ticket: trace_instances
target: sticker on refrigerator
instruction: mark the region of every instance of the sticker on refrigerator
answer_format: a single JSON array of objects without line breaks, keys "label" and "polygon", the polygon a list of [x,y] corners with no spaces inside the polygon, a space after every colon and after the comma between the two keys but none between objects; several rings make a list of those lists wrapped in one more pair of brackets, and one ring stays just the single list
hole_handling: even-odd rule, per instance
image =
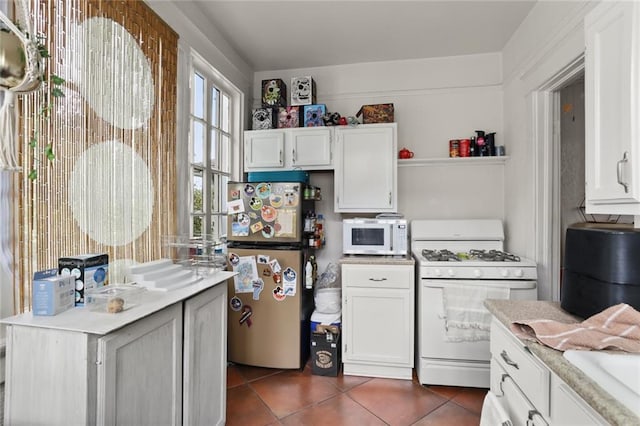
[{"label": "sticker on refrigerator", "polygon": [[268,263],[271,269],[274,273],[279,273],[282,269],[277,259],[273,259],[268,262]]},{"label": "sticker on refrigerator", "polygon": [[251,232],[254,233],[261,231],[263,229],[264,225],[262,222],[256,222],[250,226]]},{"label": "sticker on refrigerator", "polygon": [[237,265],[233,266],[233,271],[239,273],[234,277],[235,291],[237,293],[252,293],[254,290],[253,285],[253,281],[259,278],[257,268],[256,260],[254,256],[240,256]]},{"label": "sticker on refrigerator", "polygon": [[282,207],[284,199],[282,195],[272,193],[269,198],[269,201],[272,207],[277,208],[278,208]]},{"label": "sticker on refrigerator", "polygon": [[229,262],[232,266],[236,267],[234,266],[238,265],[240,259],[238,255],[235,253],[230,253],[228,257],[229,258]]},{"label": "sticker on refrigerator", "polygon": [[260,296],[260,294],[264,288],[264,282],[262,279],[258,278],[254,280],[253,280],[252,284],[253,288],[253,300],[259,300]]},{"label": "sticker on refrigerator", "polygon": [[241,213],[237,215],[237,219],[236,221],[242,226],[248,226],[250,223],[250,218],[248,214],[244,213]]},{"label": "sticker on refrigerator", "polygon": [[263,206],[261,210],[261,216],[264,221],[269,222],[273,222],[276,218],[278,213],[276,209],[274,207],[270,206]]},{"label": "sticker on refrigerator", "polygon": [[231,189],[230,192],[230,198],[231,200],[235,200],[239,198],[240,198],[240,194],[241,194],[239,189]]},{"label": "sticker on refrigerator", "polygon": [[245,208],[243,199],[235,199],[237,200],[228,201],[227,206],[228,213],[232,214],[244,212]]},{"label": "sticker on refrigerator", "polygon": [[276,221],[274,225],[276,237],[295,237],[296,229],[296,210],[290,209],[282,209],[278,211],[278,215]]},{"label": "sticker on refrigerator", "polygon": [[262,229],[262,235],[263,237],[268,239],[273,237],[275,232],[274,229],[275,228],[271,225],[266,224]]},{"label": "sticker on refrigerator", "polygon": [[270,197],[271,191],[271,184],[267,183],[261,183],[256,186],[256,192],[261,199],[265,199]]},{"label": "sticker on refrigerator", "polygon": [[268,264],[270,259],[268,255],[260,255],[260,254],[256,256],[257,258],[257,263],[260,264]]},{"label": "sticker on refrigerator", "polygon": [[262,210],[261,209],[263,204],[262,199],[261,199],[258,197],[252,197],[249,202],[250,208],[256,211]]},{"label": "sticker on refrigerator", "polygon": [[272,291],[273,296],[276,301],[281,301],[285,300],[286,296],[282,287],[278,286]]},{"label": "sticker on refrigerator", "polygon": [[284,283],[283,281],[284,293],[287,296],[293,296],[296,294],[297,280],[297,272],[293,269],[291,267],[287,267],[283,273]]},{"label": "sticker on refrigerator", "polygon": [[299,197],[298,193],[290,190],[285,190],[284,195],[284,204],[283,202],[284,207],[297,207],[299,202]]},{"label": "sticker on refrigerator", "polygon": [[232,222],[231,226],[231,230],[232,236],[248,236],[249,234],[249,226],[245,225],[240,224],[242,223],[236,222]]},{"label": "sticker on refrigerator", "polygon": [[232,311],[239,312],[243,305],[241,299],[236,296],[235,296],[230,299],[230,308]]},{"label": "sticker on refrigerator", "polygon": [[252,315],[252,308],[248,305],[244,305],[243,309],[242,307],[242,312],[239,320],[239,324],[242,325],[246,323],[248,327],[251,327],[252,323],[251,317]]},{"label": "sticker on refrigerator", "polygon": [[244,191],[245,195],[250,197],[254,195],[255,194],[255,190],[254,186],[250,184],[246,184],[244,187]]}]

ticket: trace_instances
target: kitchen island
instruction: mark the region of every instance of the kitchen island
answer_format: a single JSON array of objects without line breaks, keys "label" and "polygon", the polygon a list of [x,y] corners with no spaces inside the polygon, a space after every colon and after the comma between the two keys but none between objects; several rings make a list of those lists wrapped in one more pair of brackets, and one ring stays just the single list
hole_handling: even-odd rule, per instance
[{"label": "kitchen island", "polygon": [[[640,424],[640,419],[630,410],[614,398],[580,370],[567,361],[563,356],[562,352],[535,342],[521,340],[527,349],[553,373],[565,383],[589,406],[607,422],[613,425],[623,425]],[[485,305],[498,321],[508,328],[512,322],[521,320],[546,319],[567,323],[577,323],[583,320],[562,310],[558,302],[540,301],[486,300]]]},{"label": "kitchen island", "polygon": [[218,271],[193,284],[165,292],[145,291],[137,304],[119,313],[94,312],[87,307],[76,307],[55,316],[34,316],[29,313],[3,319],[2,323],[7,325],[7,341],[5,421],[10,424],[224,424],[226,401],[226,280],[234,276],[233,272]]}]

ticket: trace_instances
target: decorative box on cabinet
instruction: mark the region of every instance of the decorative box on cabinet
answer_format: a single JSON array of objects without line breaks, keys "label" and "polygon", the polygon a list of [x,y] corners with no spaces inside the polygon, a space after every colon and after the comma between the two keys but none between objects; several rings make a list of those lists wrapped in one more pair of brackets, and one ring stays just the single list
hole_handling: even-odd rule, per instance
[{"label": "decorative box on cabinet", "polygon": [[397,123],[378,124],[359,125],[355,127],[347,126],[339,126],[335,128],[336,151],[334,182],[334,211],[339,212],[352,212],[356,213],[375,212],[395,212],[397,208]]},{"label": "decorative box on cabinet", "polygon": [[414,351],[414,264],[410,261],[399,264],[352,264],[343,259],[342,264],[342,357],[345,375],[354,375],[408,379],[412,378]]},{"label": "decorative box on cabinet", "polygon": [[224,424],[226,412],[226,279],[235,274],[228,272],[220,272],[215,275],[195,284],[160,295],[151,293],[135,308],[116,314],[94,313],[82,308],[75,308],[53,317],[36,317],[26,314],[1,320],[7,327],[7,358],[5,392],[5,424],[160,424],[169,425],[192,424]]},{"label": "decorative box on cabinet", "polygon": [[244,171],[254,171],[285,170],[299,169],[304,170],[333,170],[332,145],[332,128],[326,127],[313,127],[311,128],[289,128],[255,131],[245,131],[244,135],[245,157]]},{"label": "decorative box on cabinet", "polygon": [[586,124],[585,143],[586,213],[625,214],[640,215],[640,122],[637,118],[640,113],[640,55],[636,55],[640,48],[640,4],[636,2],[601,2],[585,18],[585,118]]}]

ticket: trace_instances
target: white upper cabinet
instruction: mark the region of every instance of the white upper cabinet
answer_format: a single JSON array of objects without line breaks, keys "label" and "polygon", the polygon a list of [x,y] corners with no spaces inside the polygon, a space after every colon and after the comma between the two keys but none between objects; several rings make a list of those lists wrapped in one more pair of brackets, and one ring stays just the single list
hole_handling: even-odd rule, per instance
[{"label": "white upper cabinet", "polygon": [[378,124],[359,125],[355,127],[340,126],[335,128],[336,149],[334,183],[334,191],[335,195],[334,208],[335,212],[395,212],[397,208],[397,123]]},{"label": "white upper cabinet", "polygon": [[640,12],[640,4],[633,2],[604,2],[595,7],[585,19],[586,62],[585,67],[586,145],[586,213],[625,214],[640,215],[640,121],[639,117],[640,85]]},{"label": "white upper cabinet", "polygon": [[244,132],[245,154],[245,171],[292,170],[296,169],[305,170],[333,170],[332,155],[332,127],[307,127],[305,128],[294,128],[248,131]]}]

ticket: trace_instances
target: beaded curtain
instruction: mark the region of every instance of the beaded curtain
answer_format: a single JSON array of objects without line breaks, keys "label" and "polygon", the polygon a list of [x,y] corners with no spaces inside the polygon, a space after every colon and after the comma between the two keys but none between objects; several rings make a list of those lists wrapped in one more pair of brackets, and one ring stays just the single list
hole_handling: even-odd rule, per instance
[{"label": "beaded curtain", "polygon": [[[122,282],[126,265],[161,258],[163,236],[176,234],[176,164],[175,160],[176,128],[177,35],[143,1],[75,0],[36,0],[30,4],[34,27],[49,52],[45,84],[33,94],[21,98],[21,140],[20,159],[24,172],[16,175],[14,187],[19,198],[15,211],[14,250],[16,261],[14,280],[14,310],[18,313],[31,305],[31,278],[34,271],[58,267],[58,257],[92,253],[109,253],[109,282]],[[64,97],[51,97],[53,74],[66,80],[61,87]],[[47,159],[46,147],[49,143],[55,156],[52,162]],[[27,176],[32,169],[38,174],[34,181]],[[42,112],[42,106],[50,105],[49,111]]]}]

